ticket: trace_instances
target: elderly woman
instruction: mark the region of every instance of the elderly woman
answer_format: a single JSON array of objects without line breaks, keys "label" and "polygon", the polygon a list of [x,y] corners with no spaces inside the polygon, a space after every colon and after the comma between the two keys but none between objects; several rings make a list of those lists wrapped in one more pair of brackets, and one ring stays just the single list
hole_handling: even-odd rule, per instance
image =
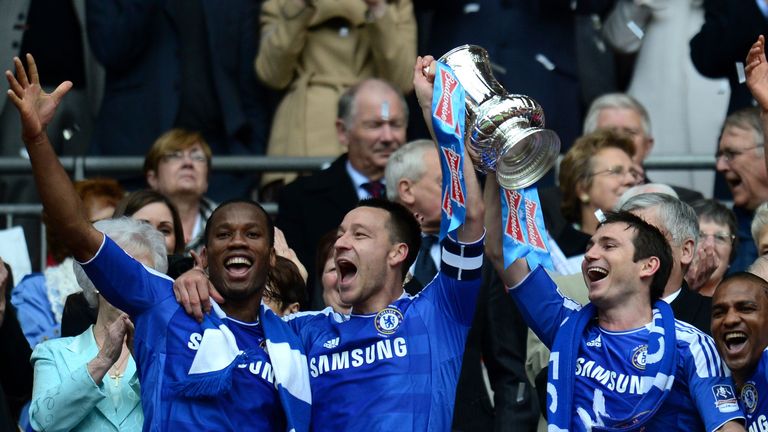
[{"label": "elderly woman", "polygon": [[638,182],[638,173],[634,167],[632,159],[635,150],[630,138],[608,130],[601,130],[579,137],[560,163],[559,182],[562,198],[560,209],[568,224],[557,230],[548,227],[552,236],[566,257],[580,256],[584,253],[587,243],[596,229],[598,221],[595,215],[596,210],[608,211],[613,209],[623,193]]},{"label": "elderly woman", "polygon": [[[56,339],[41,343],[35,348],[31,359],[34,369],[34,382],[32,399],[29,412],[31,425],[35,430],[56,431],[141,431],[143,422],[138,379],[135,363],[129,349],[132,325],[127,316],[100,297],[80,266],[76,263],[75,272],[78,280],[90,302],[98,306],[97,323],[78,336]],[[167,264],[165,243],[161,234],[148,224],[127,218],[99,221],[94,226],[109,236],[128,253],[144,264],[160,272],[165,272]]]},{"label": "elderly woman", "polygon": [[[58,232],[49,228],[46,233],[49,257],[48,267],[42,273],[33,273],[23,278],[13,290],[11,300],[17,311],[19,323],[32,349],[41,341],[59,337],[62,333],[62,315],[68,295],[79,292],[80,288],[73,274],[71,253],[58,238]],[[79,181],[75,183],[75,189],[83,203],[90,221],[94,222],[112,216],[118,202],[122,199],[124,192],[116,180],[99,178]],[[43,214],[43,220],[48,219]]]},{"label": "elderly woman", "polygon": [[158,191],[169,198],[177,208],[181,221],[183,240],[187,250],[199,250],[202,246],[202,237],[207,219],[215,208],[216,204],[204,196],[208,189],[208,182],[212,153],[210,147],[199,133],[178,129],[172,129],[159,137],[145,156],[143,169],[146,180],[151,189]]},{"label": "elderly woman", "polygon": [[[716,257],[717,266],[708,279],[699,282],[686,276],[686,281],[690,284],[690,288],[702,295],[709,297],[713,296],[717,286],[727,273],[728,269],[736,254],[737,230],[736,217],[730,209],[716,200],[708,199],[701,199],[690,204],[697,214],[700,231],[697,249],[697,260],[704,259],[704,255],[710,253]],[[694,266],[690,266],[689,273]]]},{"label": "elderly woman", "polygon": [[[165,196],[154,190],[146,189],[130,193],[121,200],[114,209],[114,217],[127,216],[148,223],[160,232],[164,237],[168,258],[167,274],[173,279],[193,266],[192,258],[183,256],[184,250],[183,234],[179,215],[173,203]],[[89,305],[81,291],[67,296],[61,323],[61,336],[74,336],[80,334],[96,321],[97,313],[95,306]]]}]

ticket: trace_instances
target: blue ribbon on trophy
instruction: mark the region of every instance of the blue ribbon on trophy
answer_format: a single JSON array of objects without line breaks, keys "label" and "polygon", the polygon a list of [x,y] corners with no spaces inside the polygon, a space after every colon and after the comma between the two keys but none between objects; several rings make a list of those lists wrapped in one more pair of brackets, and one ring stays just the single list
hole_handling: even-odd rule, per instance
[{"label": "blue ribbon on trophy", "polygon": [[465,200],[466,194],[465,180],[463,171],[464,159],[465,92],[451,68],[443,63],[437,62],[437,67],[434,85],[432,107],[432,120],[434,132],[439,146],[442,174],[442,201],[441,208],[443,215],[441,219],[440,240],[444,238],[447,233],[456,229],[464,223],[466,214]]},{"label": "blue ribbon on trophy", "polygon": [[502,234],[504,262],[505,268],[518,258],[526,257],[529,267],[534,268],[541,265],[549,269],[553,268],[547,245],[549,241],[543,219],[539,197],[535,187],[530,187],[517,190],[500,187],[500,194],[502,214]]}]

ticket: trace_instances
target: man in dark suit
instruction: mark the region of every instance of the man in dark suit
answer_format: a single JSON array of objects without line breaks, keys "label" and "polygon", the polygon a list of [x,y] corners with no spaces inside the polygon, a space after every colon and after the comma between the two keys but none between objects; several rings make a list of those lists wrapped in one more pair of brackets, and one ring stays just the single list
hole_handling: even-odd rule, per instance
[{"label": "man in dark suit", "polygon": [[[524,367],[527,327],[489,262],[484,262],[482,284],[478,296],[475,314],[467,339],[456,394],[452,431],[494,430],[501,431],[514,426],[514,430],[525,431],[535,429],[537,416],[531,389],[526,377]],[[422,234],[422,247],[409,272],[411,277],[404,287],[409,294],[416,295],[435,277],[440,261],[441,249],[437,239],[440,230],[442,181],[439,156],[434,142],[430,140],[416,140],[408,143],[392,154],[386,168],[387,196],[410,210],[420,223]],[[485,382],[483,365],[487,371],[492,397]]]},{"label": "man in dark suit", "polygon": [[[656,227],[666,236],[670,244],[673,257],[673,267],[661,298],[672,306],[675,318],[690,324],[707,334],[711,334],[711,298],[702,296],[690,290],[685,282],[684,278],[696,254],[696,247],[699,234],[699,226],[697,217],[693,209],[689,205],[678,199],[662,193],[647,193],[633,196],[622,206],[620,210],[630,211]],[[707,268],[700,271],[712,272],[715,268]]]},{"label": "man in dark suit", "polygon": [[[257,46],[254,3],[249,0],[165,0],[113,1],[87,0],[87,27],[90,44],[95,56],[106,70],[104,97],[94,130],[90,150],[92,154],[113,156],[144,155],[158,136],[174,127],[201,132],[215,155],[263,154],[269,125],[268,111],[265,106],[266,90],[257,83],[253,64]],[[217,201],[244,195],[252,182],[245,178],[215,174],[210,181],[210,195]]]},{"label": "man in dark suit", "polygon": [[[280,194],[276,225],[284,232],[287,242],[296,252],[299,259],[309,269],[309,285],[314,285],[316,270],[313,266],[318,240],[329,231],[336,229],[346,213],[361,199],[372,197],[384,197],[384,172],[389,156],[405,142],[407,110],[403,97],[391,84],[379,79],[368,79],[349,89],[340,99],[336,126],[341,144],[347,147],[348,152],[340,156],[326,169],[308,177],[301,177],[285,187]],[[313,306],[322,306],[319,293],[309,286]]]}]

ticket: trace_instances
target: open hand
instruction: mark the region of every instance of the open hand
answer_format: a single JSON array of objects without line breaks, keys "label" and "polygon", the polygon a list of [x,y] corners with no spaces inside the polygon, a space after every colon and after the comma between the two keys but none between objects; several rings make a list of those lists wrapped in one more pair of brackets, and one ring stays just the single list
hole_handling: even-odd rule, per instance
[{"label": "open hand", "polygon": [[765,37],[761,34],[749,50],[747,57],[745,70],[747,86],[763,111],[768,113],[768,62],[766,62],[765,47]]},{"label": "open hand", "polygon": [[18,57],[14,57],[14,62],[16,73],[16,78],[10,71],[6,71],[6,77],[9,83],[8,97],[18,110],[22,121],[22,138],[26,143],[33,142],[40,136],[51,121],[62,98],[72,87],[72,83],[68,81],[63,82],[51,93],[46,93],[42,90],[36,64],[31,54],[26,54],[28,74],[25,70],[21,61]]}]

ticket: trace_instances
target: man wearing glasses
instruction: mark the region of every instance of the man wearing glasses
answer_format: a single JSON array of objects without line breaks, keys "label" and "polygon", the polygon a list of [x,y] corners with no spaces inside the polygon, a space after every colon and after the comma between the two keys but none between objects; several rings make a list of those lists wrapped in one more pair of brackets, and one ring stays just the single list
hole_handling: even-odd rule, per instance
[{"label": "man wearing glasses", "polygon": [[737,219],[737,235],[739,240],[735,258],[730,268],[730,272],[743,271],[757,258],[757,250],[751,235],[750,228],[755,209],[762,203],[768,201],[768,176],[764,160],[764,137],[759,108],[747,108],[735,112],[726,118],[716,156],[716,168],[724,177],[733,197],[733,210]]}]

